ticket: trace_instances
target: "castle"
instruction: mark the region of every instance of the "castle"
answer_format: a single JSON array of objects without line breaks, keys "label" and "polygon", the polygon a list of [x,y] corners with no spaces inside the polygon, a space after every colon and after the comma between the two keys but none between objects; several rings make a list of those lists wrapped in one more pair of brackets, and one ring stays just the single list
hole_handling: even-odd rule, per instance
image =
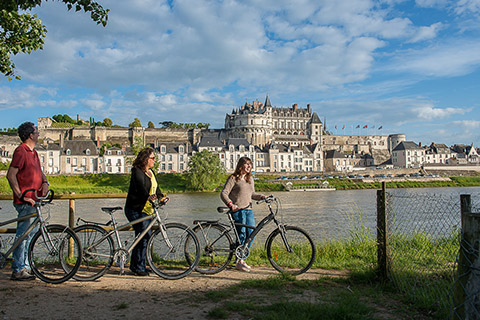
[{"label": "castle", "polygon": [[[356,167],[365,167],[385,163],[390,159],[392,150],[406,138],[404,134],[388,135],[333,135],[326,131],[317,113],[313,112],[309,103],[304,109],[295,104],[290,107],[273,107],[268,96],[263,104],[257,100],[251,104],[246,103],[225,116],[225,127],[221,129],[194,129],[127,127],[107,127],[93,126],[63,127],[51,126],[55,121],[48,117],[38,119],[38,127],[44,144],[40,151],[45,153],[45,166],[51,167],[50,163],[58,163],[57,167],[44,170],[48,173],[104,172],[128,172],[126,162],[118,159],[102,159],[113,153],[118,156],[128,156],[128,149],[137,142],[154,147],[160,155],[160,172],[181,172],[187,169],[189,157],[196,152],[206,149],[218,154],[227,171],[233,170],[239,157],[248,156],[252,158],[256,172],[330,171],[351,170]],[[99,147],[107,143],[121,145],[119,149],[111,150],[105,155],[100,156]],[[59,160],[49,159],[49,155],[58,153]],[[73,147],[72,143],[77,146],[85,144],[85,151]],[[106,164],[113,162],[118,166],[108,169]]]}]

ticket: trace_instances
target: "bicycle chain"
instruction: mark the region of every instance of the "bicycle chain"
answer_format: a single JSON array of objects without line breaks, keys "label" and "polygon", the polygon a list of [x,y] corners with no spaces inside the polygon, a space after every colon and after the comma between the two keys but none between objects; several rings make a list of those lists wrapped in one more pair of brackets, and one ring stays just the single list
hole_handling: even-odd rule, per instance
[{"label": "bicycle chain", "polygon": [[237,247],[235,251],[235,254],[238,260],[239,259],[244,260],[248,258],[250,252],[249,248],[244,245],[241,245]]}]

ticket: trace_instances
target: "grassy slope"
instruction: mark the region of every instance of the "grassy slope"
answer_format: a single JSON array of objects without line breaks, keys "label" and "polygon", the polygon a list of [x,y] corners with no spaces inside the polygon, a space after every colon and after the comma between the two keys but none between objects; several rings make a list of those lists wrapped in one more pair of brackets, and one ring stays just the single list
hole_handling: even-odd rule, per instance
[{"label": "grassy slope", "polygon": [[[51,187],[58,194],[65,194],[73,192],[77,194],[98,193],[126,193],[128,190],[130,175],[117,175],[99,174],[97,175],[75,175],[69,176],[65,175],[48,177]],[[451,177],[451,181],[435,181],[427,182],[405,181],[391,182],[387,183],[387,188],[404,188],[427,187],[451,187],[480,186],[480,177]],[[158,174],[159,184],[162,191],[168,193],[179,193],[187,191],[185,175],[177,173],[170,174]],[[377,182],[375,183],[355,182],[348,179],[329,179],[330,185],[338,189],[362,189],[381,188],[381,184]],[[255,183],[257,191],[265,192],[274,191],[283,191],[285,188],[282,182],[273,181],[273,176],[259,176]],[[10,194],[11,191],[5,176],[0,178],[0,194]],[[318,183],[312,182],[293,181],[295,185],[304,186],[315,185]],[[219,183],[216,189],[220,189],[223,183]]]}]

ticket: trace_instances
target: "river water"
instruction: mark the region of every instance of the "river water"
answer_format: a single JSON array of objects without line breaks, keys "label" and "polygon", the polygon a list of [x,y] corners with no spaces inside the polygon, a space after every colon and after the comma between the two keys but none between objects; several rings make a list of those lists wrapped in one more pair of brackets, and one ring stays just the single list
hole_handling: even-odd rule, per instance
[{"label": "river water", "polygon": [[[317,242],[319,238],[333,239],[343,239],[349,236],[356,226],[362,225],[373,234],[375,234],[376,214],[376,190],[369,189],[367,190],[311,191],[305,192],[278,192],[272,193],[281,201],[279,215],[285,223],[301,227],[308,231]],[[191,226],[194,219],[202,219],[228,221],[224,215],[217,213],[216,208],[223,205],[217,193],[183,193],[181,194],[169,194],[170,200],[164,209],[168,221],[181,222]],[[76,216],[90,221],[105,222],[110,217],[99,209],[105,206],[123,206],[126,199],[94,199],[90,200],[76,200]],[[459,194],[470,194],[476,199],[480,198],[480,187],[472,187],[468,188],[423,188],[401,189],[389,189],[388,192],[398,196],[421,195],[448,197],[459,199]],[[56,200],[49,206],[50,216],[50,223],[68,224],[68,200]],[[0,200],[0,222],[16,217],[16,212],[12,205],[11,201]],[[254,211],[257,223],[269,212],[265,204],[254,204]],[[262,242],[268,234],[270,227],[258,235],[257,239]],[[121,222],[127,222],[122,212],[117,212],[116,217]],[[460,212],[456,221],[460,220]]]}]

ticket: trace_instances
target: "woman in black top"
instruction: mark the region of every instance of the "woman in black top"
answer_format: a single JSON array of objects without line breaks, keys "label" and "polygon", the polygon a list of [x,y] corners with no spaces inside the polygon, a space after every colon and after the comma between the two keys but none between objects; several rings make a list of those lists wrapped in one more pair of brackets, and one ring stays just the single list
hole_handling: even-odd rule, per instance
[{"label": "woman in black top", "polygon": [[[153,214],[153,209],[149,200],[153,200],[164,197],[157,185],[157,181],[154,173],[152,169],[154,165],[155,159],[154,150],[151,148],[145,148],[139,152],[133,163],[131,173],[131,178],[125,206],[125,215],[129,221],[137,220],[149,214]],[[136,276],[147,276],[146,263],[146,250],[148,241],[151,235],[150,230],[140,241],[135,247],[132,252],[130,265],[130,269]],[[146,229],[150,221],[146,221],[133,225],[136,236]]]}]

